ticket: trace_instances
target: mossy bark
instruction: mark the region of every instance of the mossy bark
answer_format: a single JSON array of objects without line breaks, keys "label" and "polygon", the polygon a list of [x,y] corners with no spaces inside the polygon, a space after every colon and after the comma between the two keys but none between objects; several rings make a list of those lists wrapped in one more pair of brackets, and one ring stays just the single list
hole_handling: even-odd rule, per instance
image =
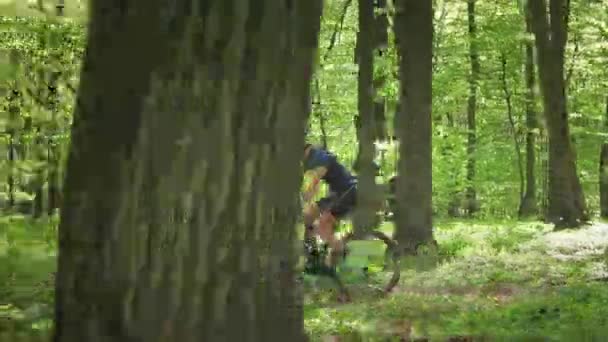
[{"label": "mossy bark", "polygon": [[127,8],[117,1],[93,1],[89,36],[78,97],[61,214],[59,263],[57,285],[55,341],[247,341],[304,340],[301,298],[295,276],[295,228],[299,210],[297,198],[300,182],[299,165],[309,107],[309,87],[320,22],[321,1],[296,2],[219,0],[200,2],[179,2],[169,9],[160,0],[132,1]]}]

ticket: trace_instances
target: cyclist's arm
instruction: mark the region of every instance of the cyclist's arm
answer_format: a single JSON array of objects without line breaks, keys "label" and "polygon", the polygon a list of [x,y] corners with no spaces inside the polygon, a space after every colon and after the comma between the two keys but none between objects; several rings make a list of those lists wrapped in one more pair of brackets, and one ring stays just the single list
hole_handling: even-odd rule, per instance
[{"label": "cyclist's arm", "polygon": [[304,201],[308,202],[316,195],[319,189],[319,185],[321,178],[323,178],[327,172],[327,168],[323,166],[320,166],[307,172],[312,177],[312,181],[305,191],[303,195]]}]

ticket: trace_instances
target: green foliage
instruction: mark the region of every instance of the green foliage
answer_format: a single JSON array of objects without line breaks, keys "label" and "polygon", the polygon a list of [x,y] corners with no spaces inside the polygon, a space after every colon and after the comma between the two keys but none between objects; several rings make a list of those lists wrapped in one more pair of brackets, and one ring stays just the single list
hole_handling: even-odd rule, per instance
[{"label": "green foliage", "polygon": [[[350,335],[363,334],[368,341],[396,334],[441,338],[460,335],[513,338],[548,337],[568,340],[568,336],[607,336],[600,328],[606,326],[608,289],[590,282],[604,266],[598,255],[580,257],[581,251],[598,249],[589,241],[601,239],[594,235],[576,239],[569,234],[558,247],[545,239],[551,227],[529,222],[495,221],[515,217],[520,200],[518,166],[513,137],[522,144],[525,137],[525,86],[523,41],[531,38],[525,34],[521,7],[515,2],[478,2],[477,11],[481,72],[478,88],[476,175],[474,182],[482,207],[479,216],[495,220],[489,223],[441,220],[466,186],[466,111],[469,71],[466,2],[435,1],[435,47],[433,85],[433,204],[439,226],[434,235],[439,243],[438,257],[429,262],[416,258],[407,263],[395,294],[384,298],[368,285],[385,284],[387,273],[382,271],[384,245],[368,241],[353,243],[351,254],[339,271],[354,290],[355,303],[336,307],[323,279],[306,277],[306,327],[315,339],[330,334]],[[16,202],[31,202],[48,169],[48,152],[55,147],[62,153],[67,146],[86,33],[83,25],[73,20],[8,16],[0,18],[0,154],[7,155],[10,142],[18,153],[14,163],[0,157],[0,187],[7,189],[8,174],[16,175]],[[577,165],[590,209],[597,210],[598,146],[608,138],[602,124],[608,78],[608,16],[606,0],[572,2],[566,63],[571,131],[577,152]],[[28,333],[49,329],[53,296],[53,278],[57,245],[57,217],[35,222],[20,215],[0,218],[0,335],[12,330]],[[341,23],[344,0],[325,1],[317,86],[313,85],[313,110],[310,139],[314,142],[322,142],[321,120],[329,146],[348,165],[353,163],[358,152],[353,117],[357,111],[357,68],[353,58],[357,26],[357,7],[354,0]],[[391,42],[382,56],[375,57],[375,73],[386,79],[378,93],[387,98],[387,125],[391,133],[398,94],[397,61],[392,32],[388,31]],[[399,143],[378,144],[383,181],[395,173]],[[543,141],[536,144],[539,199],[546,195],[539,183],[545,171],[540,162],[546,159]],[[504,90],[511,93],[515,126],[508,124]],[[506,59],[505,90],[500,77],[502,56]],[[9,197],[5,190],[0,190],[0,205],[5,206]],[[545,136],[543,126],[535,131],[539,137]],[[540,96],[535,107],[542,116]],[[25,2],[17,4],[22,12]],[[390,231],[390,224],[381,228]]]},{"label": "green foliage", "polygon": [[[478,88],[476,174],[474,183],[481,205],[480,217],[515,217],[520,203],[518,165],[513,136],[518,140],[523,155],[526,130],[525,121],[525,78],[523,66],[525,58],[523,44],[530,37],[526,34],[522,9],[516,2],[477,2],[476,15],[481,72]],[[439,1],[435,5],[435,60],[433,80],[433,203],[437,217],[445,216],[456,195],[462,192],[466,186],[466,112],[469,70],[466,2]],[[577,165],[589,207],[593,211],[597,211],[599,199],[597,194],[598,164],[598,146],[607,137],[601,125],[608,79],[608,34],[605,1],[590,2],[572,2],[566,60],[567,72],[570,76],[568,92],[571,129],[577,153]],[[313,94],[319,95],[321,103],[313,106],[311,141],[320,142],[319,114],[325,118],[328,144],[348,165],[355,160],[357,144],[352,119],[357,112],[357,69],[353,56],[356,36],[357,6],[350,6],[331,52],[327,53],[331,38],[342,14],[344,1],[327,1],[321,35],[321,56],[327,56],[317,74],[320,85],[318,90],[313,86]],[[391,130],[398,87],[395,46],[392,42],[384,54],[375,58],[375,71],[387,79],[379,93],[388,97],[387,123]],[[395,173],[395,162],[397,158],[397,144],[388,144],[385,152],[378,152],[378,160],[386,177]],[[511,95],[515,125],[514,130],[509,124],[501,75],[501,55],[506,59],[506,75],[507,89]],[[543,142],[537,144],[537,163],[536,167],[538,199],[546,196],[541,185],[545,170],[540,163],[547,158]],[[536,108],[542,123],[542,106],[538,88]],[[543,126],[536,133],[544,135]]]},{"label": "green foliage", "polygon": [[0,333],[1,337],[3,333],[14,332],[20,335],[28,336],[48,333],[52,322],[54,295],[54,277],[57,237],[56,233],[57,219],[38,221],[32,221],[21,216],[5,216],[0,219],[0,264],[4,266],[0,268]]},{"label": "green foliage", "polygon": [[[12,146],[15,158],[12,162],[5,158],[0,164],[0,185],[6,188],[9,172],[14,175],[14,184],[18,190],[31,194],[45,182],[45,172],[50,166],[50,159],[65,155],[69,140],[69,133],[82,56],[85,33],[82,25],[68,20],[61,21],[31,18],[16,18],[0,17],[0,31],[2,38],[0,42],[1,69],[0,84],[0,152],[6,155]],[[64,157],[54,164],[62,166]]]}]

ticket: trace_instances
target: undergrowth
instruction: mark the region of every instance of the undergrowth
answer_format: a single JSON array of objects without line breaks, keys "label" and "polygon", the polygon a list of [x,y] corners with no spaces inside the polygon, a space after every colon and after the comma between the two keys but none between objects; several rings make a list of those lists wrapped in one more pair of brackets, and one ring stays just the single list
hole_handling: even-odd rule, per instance
[{"label": "undergrowth", "polygon": [[[352,303],[338,304],[330,280],[305,275],[305,327],[314,342],[338,336],[340,341],[379,341],[424,338],[440,341],[458,338],[473,340],[599,340],[608,334],[606,330],[608,317],[608,286],[601,281],[607,279],[604,249],[608,244],[608,225],[604,224],[571,232],[552,233],[549,226],[535,222],[495,222],[452,221],[438,223],[435,233],[439,248],[436,254],[404,260],[401,281],[390,296],[380,294],[375,287],[384,283],[389,275],[382,271],[383,244],[373,241],[352,242],[352,252],[340,272],[352,292]],[[56,254],[56,219],[33,222],[19,217],[5,217],[0,219],[0,278],[0,338],[16,332],[25,335],[47,334],[51,328]],[[391,226],[387,224],[382,229],[390,234]]]},{"label": "undergrowth", "polygon": [[[464,222],[453,221],[440,223],[434,233],[440,245],[437,255],[414,258],[406,261],[398,287],[388,296],[378,295],[367,284],[384,281],[388,275],[378,272],[372,280],[349,281],[348,285],[353,293],[353,303],[337,306],[331,289],[307,284],[305,314],[305,325],[313,340],[342,336],[342,340],[385,341],[390,338],[407,340],[425,338],[435,341],[455,340],[551,340],[560,341],[583,340],[599,340],[608,335],[608,287],[600,281],[607,278],[597,276],[607,272],[604,253],[588,253],[585,258],[567,259],[563,253],[575,254],[587,245],[606,248],[608,238],[598,242],[598,231],[608,231],[608,225],[600,225],[575,231],[552,233],[550,226],[535,222]],[[561,241],[577,241],[573,249],[551,244],[556,234],[565,234]]]}]

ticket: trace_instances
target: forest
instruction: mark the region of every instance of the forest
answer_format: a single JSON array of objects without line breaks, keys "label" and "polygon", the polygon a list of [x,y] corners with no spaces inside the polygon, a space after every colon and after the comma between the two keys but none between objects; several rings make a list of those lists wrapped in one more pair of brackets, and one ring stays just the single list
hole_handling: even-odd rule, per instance
[{"label": "forest", "polygon": [[[603,341],[608,332],[608,0],[26,0],[0,0],[0,223],[0,341],[104,342],[109,341],[496,341]],[[310,149],[334,159],[352,175],[356,193],[348,213],[331,222],[331,242],[323,236],[325,211],[309,215],[307,209],[334,194],[328,170],[324,177],[305,172]],[[331,213],[344,198],[332,196]],[[308,192],[321,178],[320,190],[309,197]]]}]

